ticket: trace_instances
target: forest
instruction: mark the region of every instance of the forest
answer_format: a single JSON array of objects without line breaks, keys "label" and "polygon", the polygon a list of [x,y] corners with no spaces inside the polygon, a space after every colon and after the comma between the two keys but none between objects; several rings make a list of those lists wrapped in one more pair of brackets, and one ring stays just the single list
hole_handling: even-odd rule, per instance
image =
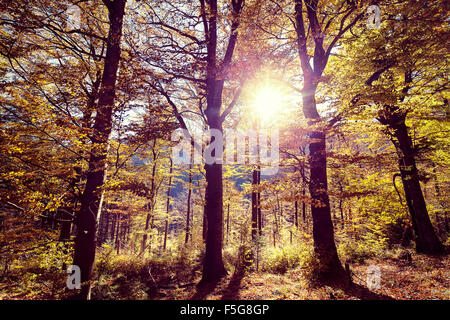
[{"label": "forest", "polygon": [[0,0],[0,300],[450,300],[450,131],[449,76],[450,2],[441,0]]}]

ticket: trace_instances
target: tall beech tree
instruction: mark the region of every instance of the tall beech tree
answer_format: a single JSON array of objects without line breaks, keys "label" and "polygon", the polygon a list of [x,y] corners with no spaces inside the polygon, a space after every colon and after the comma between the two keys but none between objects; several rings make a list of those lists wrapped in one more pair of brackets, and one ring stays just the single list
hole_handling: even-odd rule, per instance
[{"label": "tall beech tree", "polygon": [[[150,14],[148,23],[152,32],[147,42],[149,51],[139,54],[150,77],[146,82],[152,90],[162,96],[173,109],[174,114],[183,129],[189,129],[185,113],[188,112],[202,122],[201,126],[223,133],[223,123],[237,101],[239,90],[224,108],[224,91],[232,97],[231,88],[225,88],[225,82],[230,79],[233,56],[238,38],[238,34],[244,2],[243,0],[233,0],[222,3],[215,0],[199,0],[199,2],[183,1],[175,5],[165,1],[156,3],[148,2]],[[218,161],[205,165],[206,190],[205,195],[205,216],[207,220],[206,245],[202,282],[214,282],[226,274],[222,257],[223,237],[223,206],[222,163]],[[229,30],[223,28],[224,24],[229,24]],[[206,146],[215,141],[213,136]],[[177,84],[183,88],[181,95]],[[150,76],[157,74],[157,78]]]},{"label": "tall beech tree", "polygon": [[[217,22],[218,12],[216,0],[207,1],[209,8],[206,12],[204,5],[204,1],[200,0],[203,10],[202,15],[207,43],[206,99],[207,105],[205,112],[207,123],[210,129],[215,129],[223,132],[222,124],[229,110],[228,108],[221,114],[223,91],[226,73],[231,64],[234,50],[237,43],[239,22],[241,12],[244,4],[244,0],[231,0],[231,27],[227,46],[221,62],[218,57],[218,29]],[[206,196],[205,213],[207,218],[208,224],[205,256],[202,279],[204,282],[215,281],[225,275],[226,271],[224,267],[222,256],[223,238],[223,195],[222,172],[222,164],[217,162],[212,164],[205,164],[206,179],[207,183],[206,190]],[[211,143],[215,141],[212,138]],[[233,107],[232,103],[229,107]]]},{"label": "tall beech tree", "polygon": [[[308,160],[310,173],[309,178],[309,191],[312,199],[311,212],[313,220],[313,233],[315,252],[319,262],[319,279],[326,281],[342,278],[343,269],[338,257],[336,248],[328,194],[326,140],[327,129],[332,123],[324,124],[325,118],[321,117],[317,109],[316,94],[318,86],[322,80],[322,75],[326,67],[331,52],[343,35],[364,16],[354,2],[344,1],[319,4],[319,0],[294,0],[295,17],[294,26],[297,37],[297,48],[303,74],[302,105],[303,113],[311,129],[309,136],[310,142],[308,148],[309,153]],[[312,62],[311,66],[311,47],[313,47]],[[335,118],[331,122],[339,119]]]},{"label": "tall beech tree", "polygon": [[97,227],[98,218],[100,213],[103,199],[103,192],[102,187],[106,179],[107,165],[106,161],[108,150],[108,142],[112,127],[112,119],[114,106],[116,82],[121,52],[120,46],[122,33],[122,29],[126,0],[104,0],[103,2],[108,9],[109,29],[107,40],[106,54],[96,109],[96,114],[93,127],[94,132],[91,138],[93,145],[91,150],[85,188],[82,196],[81,207],[76,219],[77,231],[73,264],[80,266],[82,287],[79,295],[80,299],[90,299],[92,270],[95,258]]},{"label": "tall beech tree", "polygon": [[[353,81],[342,74],[336,78],[347,79],[339,85],[347,88],[346,97],[353,91],[353,98],[346,102],[350,108],[361,110],[361,106],[367,110],[366,116],[376,118],[384,127],[384,131],[394,145],[398,155],[398,167],[415,235],[416,250],[423,253],[434,254],[442,253],[444,249],[434,230],[429,217],[427,207],[420,183],[420,174],[417,164],[419,151],[423,154],[430,147],[430,143],[418,136],[419,143],[414,143],[408,122],[424,120],[439,109],[447,107],[443,93],[448,84],[444,70],[443,62],[448,53],[441,40],[445,32],[442,27],[447,16],[438,3],[424,6],[418,2],[401,1],[395,5],[382,7],[386,19],[379,30],[363,34],[352,42],[348,43],[344,51],[347,56],[345,60],[353,65],[351,69]],[[434,31],[433,35],[425,34],[421,31],[430,28]],[[431,107],[427,101],[433,101]]]}]

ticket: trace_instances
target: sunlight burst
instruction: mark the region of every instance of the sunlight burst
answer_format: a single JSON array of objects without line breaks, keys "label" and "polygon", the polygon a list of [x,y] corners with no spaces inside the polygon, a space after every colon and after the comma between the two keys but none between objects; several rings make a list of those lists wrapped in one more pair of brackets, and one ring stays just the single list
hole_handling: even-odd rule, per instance
[{"label": "sunlight burst", "polygon": [[253,109],[260,121],[264,123],[269,123],[273,121],[279,120],[282,114],[285,110],[286,102],[286,94],[281,86],[273,85],[266,84],[259,87],[254,93],[252,105]]}]

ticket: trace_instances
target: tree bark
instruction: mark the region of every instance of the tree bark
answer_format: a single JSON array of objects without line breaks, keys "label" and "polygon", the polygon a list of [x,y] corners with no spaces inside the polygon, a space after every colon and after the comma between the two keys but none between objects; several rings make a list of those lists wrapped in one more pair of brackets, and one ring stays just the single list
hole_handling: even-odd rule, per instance
[{"label": "tree bark", "polygon": [[103,193],[101,189],[106,179],[106,160],[108,149],[108,142],[112,126],[112,114],[114,105],[116,80],[120,57],[120,43],[122,32],[122,25],[126,0],[106,1],[109,17],[109,31],[107,41],[107,47],[101,86],[94,126],[94,133],[92,138],[93,146],[90,157],[86,183],[81,202],[81,207],[77,217],[77,233],[75,241],[75,248],[73,264],[79,266],[81,271],[81,280],[82,284],[79,299],[90,299],[92,270],[95,258],[97,226],[98,219],[101,208],[103,197]]},{"label": "tree bark", "polygon": [[383,114],[377,119],[383,124],[387,125],[395,131],[391,138],[399,153],[399,167],[407,203],[415,233],[416,252],[430,254],[441,254],[445,249],[436,234],[430,220],[425,201],[421,188],[415,158],[415,153],[409,133],[405,122],[406,114],[401,112],[397,108],[386,105]]},{"label": "tree bark", "polygon": [[[262,217],[261,198],[261,193],[258,189],[257,196],[257,205],[258,203],[257,210],[257,215],[258,233],[260,237],[262,234],[263,222]],[[261,182],[261,169],[260,165],[258,165],[257,180],[257,185],[259,186]],[[259,149],[258,151],[258,158],[259,156]]]},{"label": "tree bark", "polygon": [[216,281],[226,274],[226,272],[222,258],[223,238],[223,197],[222,174],[222,165],[216,163],[211,165],[205,164],[207,185],[206,190],[206,203],[205,210],[207,222],[206,243],[206,249],[203,270],[202,282],[212,282]]},{"label": "tree bark", "polygon": [[116,229],[115,238],[115,244],[116,254],[119,254],[120,252],[120,237],[121,221],[119,217],[119,213],[116,213],[117,219]]},{"label": "tree bark", "polygon": [[[239,21],[239,16],[244,3],[244,0],[232,0],[232,16],[231,29],[225,54],[222,63],[218,63],[217,54],[217,0],[207,0],[209,7],[208,14],[203,14],[204,24],[208,20],[206,33],[207,45],[206,99],[207,103],[205,114],[209,128],[218,130],[221,133],[223,133],[221,116],[220,112],[222,104],[222,97],[224,84],[225,80],[223,74],[230,65],[237,40]],[[222,163],[216,161],[211,164],[205,164],[206,178],[206,193],[205,214],[207,219],[206,242],[206,246],[201,283],[214,283],[226,274],[222,256],[223,242],[223,194]],[[201,0],[202,8],[205,2]],[[210,143],[214,143],[212,137]],[[213,151],[212,156],[216,156]]]},{"label": "tree bark", "polygon": [[437,220],[441,220],[443,220],[444,226],[446,232],[450,232],[450,229],[446,212],[446,208],[445,204],[442,200],[441,197],[441,193],[440,191],[438,178],[436,170],[436,165],[433,161],[432,166],[433,164],[434,187],[435,187],[436,196],[441,207],[443,216],[439,219],[438,218],[440,213],[436,212],[436,216]]},{"label": "tree bark", "polygon": [[173,162],[171,158],[170,160],[170,164],[169,177],[167,193],[166,212],[165,228],[164,237],[163,247],[163,251],[165,251],[167,246],[168,228],[169,223],[170,203],[170,197],[172,178],[173,166]]},{"label": "tree bark", "polygon": [[151,224],[150,223],[152,216],[153,218],[153,213],[155,202],[155,181],[157,164],[156,153],[155,146],[156,148],[156,139],[154,139],[152,148],[153,156],[152,174],[151,178],[150,201],[145,224],[144,233],[141,246],[141,253],[145,252],[147,239],[148,237],[147,232]]},{"label": "tree bark", "polygon": [[[327,166],[325,133],[321,131],[312,131],[309,138],[313,141],[309,145],[309,159],[310,173],[309,190],[312,198],[311,213],[313,221],[313,234],[315,254],[319,261],[319,279],[325,281],[337,279],[343,274],[344,270],[339,260],[334,240],[334,233],[329,202],[327,178]],[[317,113],[314,96],[314,94],[304,90],[303,105],[305,115],[312,113]]]},{"label": "tree bark", "polygon": [[299,201],[295,200],[294,205],[294,224],[296,229],[298,229],[298,202]]},{"label": "tree bark", "polygon": [[116,214],[112,214],[111,212],[107,211],[109,216],[113,218],[109,219],[111,220],[111,225],[109,239],[110,240],[113,242],[115,238],[115,232],[117,216]]},{"label": "tree bark", "polygon": [[256,239],[258,231],[258,207],[259,205],[257,201],[258,199],[258,193],[255,188],[257,187],[258,183],[258,172],[255,168],[252,173],[252,185],[253,189],[251,195],[252,208],[251,215],[251,235],[253,243]]},{"label": "tree bark", "polygon": [[227,204],[227,213],[226,226],[227,224],[226,231],[226,240],[228,243],[229,239],[230,222],[230,199],[229,197]]},{"label": "tree bark", "polygon": [[326,135],[325,129],[319,127],[321,118],[317,110],[315,96],[318,83],[327,62],[328,57],[323,47],[323,39],[324,35],[321,29],[317,9],[318,2],[305,0],[305,4],[310,31],[315,45],[314,49],[313,66],[311,66],[307,48],[307,36],[303,16],[303,1],[295,0],[295,27],[297,35],[297,44],[304,80],[302,93],[303,113],[308,122],[308,125],[312,128],[309,134],[309,154],[308,161],[310,170],[309,189],[312,200],[311,209],[313,224],[313,234],[315,255],[319,262],[318,271],[318,280],[324,282],[340,281],[345,272],[339,260],[334,240],[334,234],[328,193],[327,176]]},{"label": "tree bark", "polygon": [[187,201],[187,209],[186,218],[185,243],[186,245],[189,241],[190,229],[190,219],[191,205],[192,185],[192,166],[190,163],[189,170],[189,183]]},{"label": "tree bark", "polygon": [[202,226],[202,238],[205,243],[206,243],[207,233],[207,222],[208,224],[206,213],[206,190],[205,188],[204,204],[203,209]]}]

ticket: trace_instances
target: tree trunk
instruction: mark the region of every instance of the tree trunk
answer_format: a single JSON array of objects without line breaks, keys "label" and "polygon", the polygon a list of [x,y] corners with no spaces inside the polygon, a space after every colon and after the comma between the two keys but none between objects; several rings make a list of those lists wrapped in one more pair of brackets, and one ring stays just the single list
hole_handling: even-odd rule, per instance
[{"label": "tree trunk", "polygon": [[302,205],[302,215],[304,228],[308,227],[307,226],[306,215],[306,204],[305,200],[306,196],[306,188],[305,173],[305,169],[304,164],[301,169],[302,181],[302,194],[303,198]]},{"label": "tree trunk", "polygon": [[207,185],[206,190],[206,204],[205,208],[207,221],[206,244],[206,248],[202,281],[205,282],[213,282],[219,279],[227,273],[224,266],[222,257],[223,237],[223,212],[222,165],[215,163],[211,165],[205,164]]},{"label": "tree trunk", "polygon": [[[331,216],[327,182],[326,129],[318,127],[322,119],[317,111],[315,98],[316,90],[323,72],[328,62],[328,56],[335,43],[340,39],[345,32],[341,32],[333,38],[324,33],[321,24],[322,19],[318,10],[318,1],[304,1],[309,23],[308,28],[305,27],[303,9],[303,1],[295,0],[295,28],[297,36],[297,47],[304,79],[302,92],[303,108],[303,113],[312,129],[309,135],[310,140],[308,161],[310,169],[309,189],[312,200],[311,209],[313,224],[313,234],[315,254],[319,262],[318,275],[319,281],[327,282],[342,281],[345,277],[345,271],[340,262],[337,253]],[[314,41],[314,47],[312,63],[308,51],[309,42],[308,37]],[[324,40],[325,36],[332,39],[327,49],[324,49]],[[340,22],[342,28],[348,15],[343,15]],[[346,28],[356,23],[361,15],[359,15]],[[349,3],[351,7],[355,3]]]},{"label": "tree trunk", "polygon": [[258,198],[256,188],[258,184],[258,171],[254,168],[252,175],[252,187],[253,189],[251,195],[252,208],[251,215],[251,234],[253,243],[256,239],[258,231],[258,201],[257,203]]},{"label": "tree trunk", "polygon": [[204,204],[203,209],[202,226],[202,238],[205,243],[206,243],[207,233],[207,224],[206,207],[206,190],[205,188]]},{"label": "tree trunk", "polygon": [[226,225],[227,223],[226,232],[226,240],[227,242],[229,238],[230,222],[230,199],[228,199],[227,208],[227,214]]},{"label": "tree trunk", "polygon": [[190,163],[189,170],[189,183],[187,201],[187,209],[186,218],[185,243],[186,245],[189,241],[190,229],[190,217],[191,205],[192,185],[192,166]]},{"label": "tree trunk", "polygon": [[274,230],[273,235],[273,247],[276,248],[276,233]]},{"label": "tree trunk", "polygon": [[167,193],[166,212],[165,229],[163,247],[163,251],[165,251],[167,246],[168,228],[169,223],[170,203],[171,181],[172,182],[173,162],[171,158],[170,160],[170,164],[169,177]]},{"label": "tree trunk", "polygon": [[[202,239],[206,244],[207,227],[206,208],[206,189],[205,187],[205,192],[203,196],[202,197],[203,208],[202,223]],[[201,180],[197,180],[197,185],[200,191],[201,188],[200,181]]]},{"label": "tree trunk", "polygon": [[[306,187],[305,168],[305,160],[304,160],[301,165],[300,170],[301,179],[302,199],[302,213],[303,225],[303,229],[306,230]],[[301,155],[306,157],[306,152],[305,147],[301,147],[299,148]]]},{"label": "tree trunk", "polygon": [[116,253],[119,254],[120,252],[120,232],[119,234],[121,227],[121,222],[119,218],[119,214],[118,213],[116,214],[118,218],[117,219],[116,227],[115,240],[115,245]]},{"label": "tree trunk", "polygon": [[420,184],[418,172],[416,165],[414,152],[411,138],[408,132],[403,116],[400,121],[396,121],[395,128],[395,136],[401,156],[399,160],[399,166],[407,203],[412,220],[413,226],[415,233],[416,251],[421,253],[432,254],[439,254],[443,252],[443,246],[437,236],[432,225],[428,214],[426,205]]},{"label": "tree trunk", "polygon": [[115,88],[120,57],[120,44],[122,32],[122,24],[124,13],[126,0],[116,0],[107,4],[109,19],[109,29],[102,81],[94,126],[94,133],[92,139],[93,145],[90,158],[85,189],[82,197],[80,210],[77,217],[77,233],[75,241],[75,248],[73,264],[80,266],[82,287],[79,296],[80,299],[90,299],[92,270],[95,258],[97,225],[98,218],[101,208],[103,197],[103,191],[101,190],[106,178],[106,159],[108,148],[108,142],[112,126],[112,114],[115,96]]},{"label": "tree trunk", "polygon": [[111,212],[107,211],[109,216],[110,216],[112,217],[111,221],[111,225],[109,239],[113,242],[114,242],[115,236],[116,225],[117,219],[117,214],[112,214]]},{"label": "tree trunk", "polygon": [[152,170],[150,196],[150,201],[148,211],[147,213],[145,226],[144,233],[141,246],[141,253],[145,252],[146,246],[147,237],[147,232],[150,226],[150,222],[152,217],[153,217],[153,211],[155,203],[155,180],[157,164],[156,153],[155,149],[156,145],[156,139],[154,139],[152,149],[153,147],[153,161]]},{"label": "tree trunk", "polygon": [[[258,231],[260,237],[262,234],[263,223],[262,218],[261,198],[261,193],[258,189],[257,196],[257,202],[258,206],[257,207],[257,217]],[[259,186],[261,182],[261,169],[259,164],[258,166],[257,185]],[[259,158],[259,154],[258,152],[258,156]],[[258,151],[259,153],[259,148]]]},{"label": "tree trunk", "polygon": [[[240,0],[233,1],[231,10],[232,16],[231,28],[225,54],[222,62],[219,63],[217,57],[217,36],[218,32],[217,23],[217,0],[211,0],[206,2],[208,3],[209,14],[203,13],[204,25],[208,20],[206,33],[207,45],[206,96],[206,106],[205,114],[209,128],[223,133],[221,116],[222,96],[225,78],[224,75],[231,62],[238,35],[239,17],[244,1]],[[226,274],[222,256],[223,242],[223,192],[222,165],[221,161],[215,161],[211,164],[205,163],[206,179],[206,194],[205,213],[207,220],[206,246],[201,283],[214,283]],[[200,0],[203,8],[205,2]],[[216,157],[213,151],[211,156]],[[210,142],[213,143],[213,136]]]},{"label": "tree trunk", "polygon": [[298,229],[298,202],[299,201],[295,200],[294,205],[294,224],[296,229]]},{"label": "tree trunk", "polygon": [[[337,254],[337,250],[334,240],[334,233],[328,193],[327,176],[326,137],[324,130],[314,129],[309,135],[310,140],[309,149],[309,155],[308,159],[310,170],[309,190],[312,200],[311,209],[311,213],[313,221],[313,230],[314,248],[316,256],[319,261],[319,265],[318,276],[321,281],[330,281],[339,280],[344,271]],[[321,120],[316,108],[315,93],[315,86],[305,78],[305,85],[303,91],[303,112],[310,125],[316,125]]]},{"label": "tree trunk", "polygon": [[279,227],[278,223],[277,212],[276,214],[277,210],[276,208],[273,209],[274,219],[274,227],[273,232],[274,246],[274,248],[276,244],[275,240],[276,234],[278,234]]},{"label": "tree trunk", "polygon": [[[446,208],[445,204],[442,200],[441,198],[441,194],[439,186],[439,182],[437,177],[436,166],[436,165],[433,161],[433,168],[434,184],[436,195],[436,196],[441,207],[443,216],[442,219],[439,219],[440,220],[443,220],[444,226],[446,232],[450,232],[450,229],[446,212]],[[437,221],[440,213],[436,212],[436,215]]]}]

